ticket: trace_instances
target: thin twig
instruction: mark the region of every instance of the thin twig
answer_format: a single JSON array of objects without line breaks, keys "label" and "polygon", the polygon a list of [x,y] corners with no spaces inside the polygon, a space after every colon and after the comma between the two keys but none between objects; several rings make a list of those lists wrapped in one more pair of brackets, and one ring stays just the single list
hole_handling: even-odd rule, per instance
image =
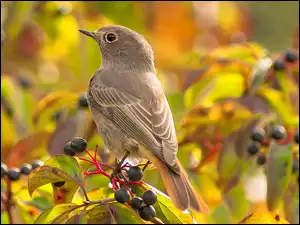
[{"label": "thin twig", "polygon": [[11,182],[7,177],[5,178],[7,185],[7,194],[6,209],[8,214],[9,222],[10,224],[14,224],[12,212],[12,198],[13,196],[11,188]]}]

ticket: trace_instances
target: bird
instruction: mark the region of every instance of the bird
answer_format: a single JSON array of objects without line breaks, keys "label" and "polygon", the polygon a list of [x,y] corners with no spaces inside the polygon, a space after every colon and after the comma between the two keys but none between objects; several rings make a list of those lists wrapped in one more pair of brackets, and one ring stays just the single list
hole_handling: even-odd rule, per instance
[{"label": "bird", "polygon": [[207,205],[191,184],[187,174],[177,157],[178,145],[172,113],[160,82],[156,75],[156,71],[154,63],[154,52],[151,46],[141,34],[129,28],[118,25],[104,26],[94,31],[79,29],[80,32],[94,39],[98,44],[102,57],[101,67],[95,72],[89,81],[87,96],[88,103],[93,119],[97,126],[98,131],[103,140],[105,148],[115,156],[123,159],[127,157],[147,159],[154,164],[161,176],[168,194],[175,206],[181,210],[192,209],[198,212],[206,213],[210,211]]}]

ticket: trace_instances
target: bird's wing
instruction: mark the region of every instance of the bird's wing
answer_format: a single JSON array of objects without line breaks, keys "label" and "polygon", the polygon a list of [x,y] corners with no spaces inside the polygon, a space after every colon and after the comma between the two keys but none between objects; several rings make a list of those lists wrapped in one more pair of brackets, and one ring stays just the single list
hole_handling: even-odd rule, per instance
[{"label": "bird's wing", "polygon": [[168,163],[171,167],[175,165],[177,152],[178,149],[175,129],[172,115],[165,96],[161,100],[155,97],[149,102],[138,98],[128,93],[120,91],[113,87],[102,84],[94,83],[90,83],[89,92],[94,102],[99,106],[108,108],[111,114],[110,118],[127,134],[146,146],[147,148],[151,150],[162,160]]}]

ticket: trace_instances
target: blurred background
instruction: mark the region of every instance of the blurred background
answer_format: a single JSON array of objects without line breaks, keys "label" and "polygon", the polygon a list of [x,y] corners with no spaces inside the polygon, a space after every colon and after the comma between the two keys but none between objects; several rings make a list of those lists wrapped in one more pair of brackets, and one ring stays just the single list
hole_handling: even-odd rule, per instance
[{"label": "blurred background", "polygon": [[[96,145],[102,146],[102,140],[97,134],[86,102],[85,95],[90,77],[101,66],[101,54],[95,41],[79,33],[77,29],[95,30],[105,25],[116,24],[126,26],[144,35],[154,49],[157,70],[172,110],[178,134],[179,146],[178,156],[188,171],[194,185],[208,203],[212,211],[209,215],[195,215],[196,219],[205,223],[230,223],[240,221],[251,212],[263,211],[269,206],[275,197],[280,203],[276,214],[290,222],[299,222],[299,213],[292,210],[299,205],[297,180],[298,172],[288,172],[289,176],[280,177],[268,175],[265,169],[268,164],[259,165],[256,157],[247,155],[250,130],[258,124],[267,129],[269,122],[284,126],[289,137],[293,136],[299,126],[299,71],[298,67],[299,45],[299,2],[294,1],[244,1],[157,2],[69,1],[1,1],[1,161],[10,167],[18,167],[24,163],[38,159],[45,160],[51,156],[63,153],[64,144],[76,136],[83,136],[89,141],[89,148],[94,149]],[[144,177],[146,181],[161,190],[165,190],[156,170],[149,170]],[[289,157],[289,164],[292,168],[293,160],[299,161],[298,145],[292,145]],[[99,154],[103,161],[111,162],[113,158],[100,147]],[[277,191],[267,193],[267,184],[268,180],[273,186],[283,186]],[[267,159],[269,153],[267,144],[261,151]],[[272,215],[261,223],[272,222],[276,218]],[[16,197],[25,200],[28,196],[23,193]],[[26,178],[19,183],[26,187]],[[288,49],[290,56],[286,56]]]}]

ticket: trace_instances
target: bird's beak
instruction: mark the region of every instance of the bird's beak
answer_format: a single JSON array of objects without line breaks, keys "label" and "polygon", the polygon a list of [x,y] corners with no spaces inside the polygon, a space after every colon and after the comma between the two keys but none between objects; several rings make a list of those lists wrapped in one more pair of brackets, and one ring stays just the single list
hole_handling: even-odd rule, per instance
[{"label": "bird's beak", "polygon": [[80,29],[79,32],[83,33],[84,34],[93,38],[94,40],[95,36],[94,32],[89,31]]}]

